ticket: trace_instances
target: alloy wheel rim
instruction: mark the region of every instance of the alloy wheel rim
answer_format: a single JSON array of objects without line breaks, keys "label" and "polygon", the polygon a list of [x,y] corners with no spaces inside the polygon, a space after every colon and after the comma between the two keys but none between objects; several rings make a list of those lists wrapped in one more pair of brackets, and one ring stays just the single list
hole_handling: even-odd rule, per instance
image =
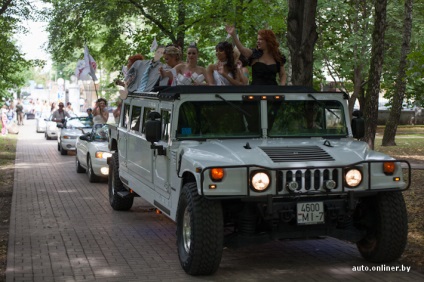
[{"label": "alloy wheel rim", "polygon": [[185,251],[188,253],[190,249],[191,243],[191,227],[190,225],[191,221],[189,212],[187,206],[184,212],[183,222],[182,233],[183,243]]}]

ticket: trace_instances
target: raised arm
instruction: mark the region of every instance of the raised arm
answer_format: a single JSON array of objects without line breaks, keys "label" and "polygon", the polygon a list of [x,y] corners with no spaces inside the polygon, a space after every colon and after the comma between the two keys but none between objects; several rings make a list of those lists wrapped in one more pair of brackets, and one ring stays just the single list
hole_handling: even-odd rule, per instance
[{"label": "raised arm", "polygon": [[251,49],[244,47],[243,45],[238,38],[237,33],[236,35],[236,30],[234,26],[227,25],[226,28],[227,33],[231,36],[235,44],[239,50],[241,54],[247,58],[250,58],[252,54],[253,53]]},{"label": "raised arm", "polygon": [[206,77],[208,82],[209,80],[209,85],[216,85],[216,83],[213,77],[213,71],[216,69],[215,64],[212,64],[208,66],[206,70]]}]

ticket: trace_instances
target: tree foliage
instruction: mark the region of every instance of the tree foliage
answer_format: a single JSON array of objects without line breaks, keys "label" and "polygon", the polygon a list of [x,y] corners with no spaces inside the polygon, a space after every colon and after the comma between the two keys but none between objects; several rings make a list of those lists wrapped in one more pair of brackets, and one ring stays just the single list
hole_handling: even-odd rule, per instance
[{"label": "tree foliage", "polygon": [[12,95],[11,90],[18,91],[19,88],[25,84],[26,78],[22,72],[30,67],[31,63],[24,58],[13,36],[16,32],[26,32],[24,28],[19,24],[21,20],[32,18],[32,7],[30,2],[25,0],[4,0],[0,2],[0,25],[2,28],[0,35],[0,99],[9,99]]},{"label": "tree foliage", "polygon": [[155,36],[160,44],[164,45],[172,43],[184,47],[192,42],[197,43],[200,50],[199,64],[206,66],[215,59],[214,48],[217,43],[226,39],[226,35],[224,27],[227,22],[236,24],[241,40],[248,46],[254,47],[256,40],[256,31],[261,28],[272,28],[282,44],[285,36],[285,21],[281,21],[281,16],[287,13],[285,1],[281,0],[268,1],[264,0],[254,2],[241,0],[226,1],[220,0],[195,1],[181,0],[150,1],[136,0],[116,0],[102,1],[80,0],[71,1],[59,0],[45,0],[53,5],[50,13],[49,36],[49,49],[55,61],[73,64],[81,57],[84,44],[88,45],[92,56],[100,63],[100,67],[109,71],[120,70],[125,63],[128,56],[139,53],[149,57],[150,53],[150,46]]}]

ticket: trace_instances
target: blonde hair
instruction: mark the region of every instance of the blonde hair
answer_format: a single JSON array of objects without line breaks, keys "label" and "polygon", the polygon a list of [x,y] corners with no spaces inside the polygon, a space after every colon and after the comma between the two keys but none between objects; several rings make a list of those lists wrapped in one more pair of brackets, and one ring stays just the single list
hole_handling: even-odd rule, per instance
[{"label": "blonde hair", "polygon": [[182,54],[181,49],[178,48],[174,46],[169,46],[165,48],[164,54],[170,55],[175,57],[178,60],[176,61],[180,61],[182,57]]}]

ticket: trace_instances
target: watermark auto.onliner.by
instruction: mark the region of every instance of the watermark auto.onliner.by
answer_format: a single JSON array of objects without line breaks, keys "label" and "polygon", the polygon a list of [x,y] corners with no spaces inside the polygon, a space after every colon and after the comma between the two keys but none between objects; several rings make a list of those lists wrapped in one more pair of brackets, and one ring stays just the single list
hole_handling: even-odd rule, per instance
[{"label": "watermark auto.onliner.by", "polygon": [[352,271],[377,271],[396,272],[408,272],[408,274],[411,270],[411,266],[404,266],[403,264],[398,266],[393,266],[382,264],[383,265],[373,266],[366,266],[362,265],[358,266],[354,266],[352,267]]}]

